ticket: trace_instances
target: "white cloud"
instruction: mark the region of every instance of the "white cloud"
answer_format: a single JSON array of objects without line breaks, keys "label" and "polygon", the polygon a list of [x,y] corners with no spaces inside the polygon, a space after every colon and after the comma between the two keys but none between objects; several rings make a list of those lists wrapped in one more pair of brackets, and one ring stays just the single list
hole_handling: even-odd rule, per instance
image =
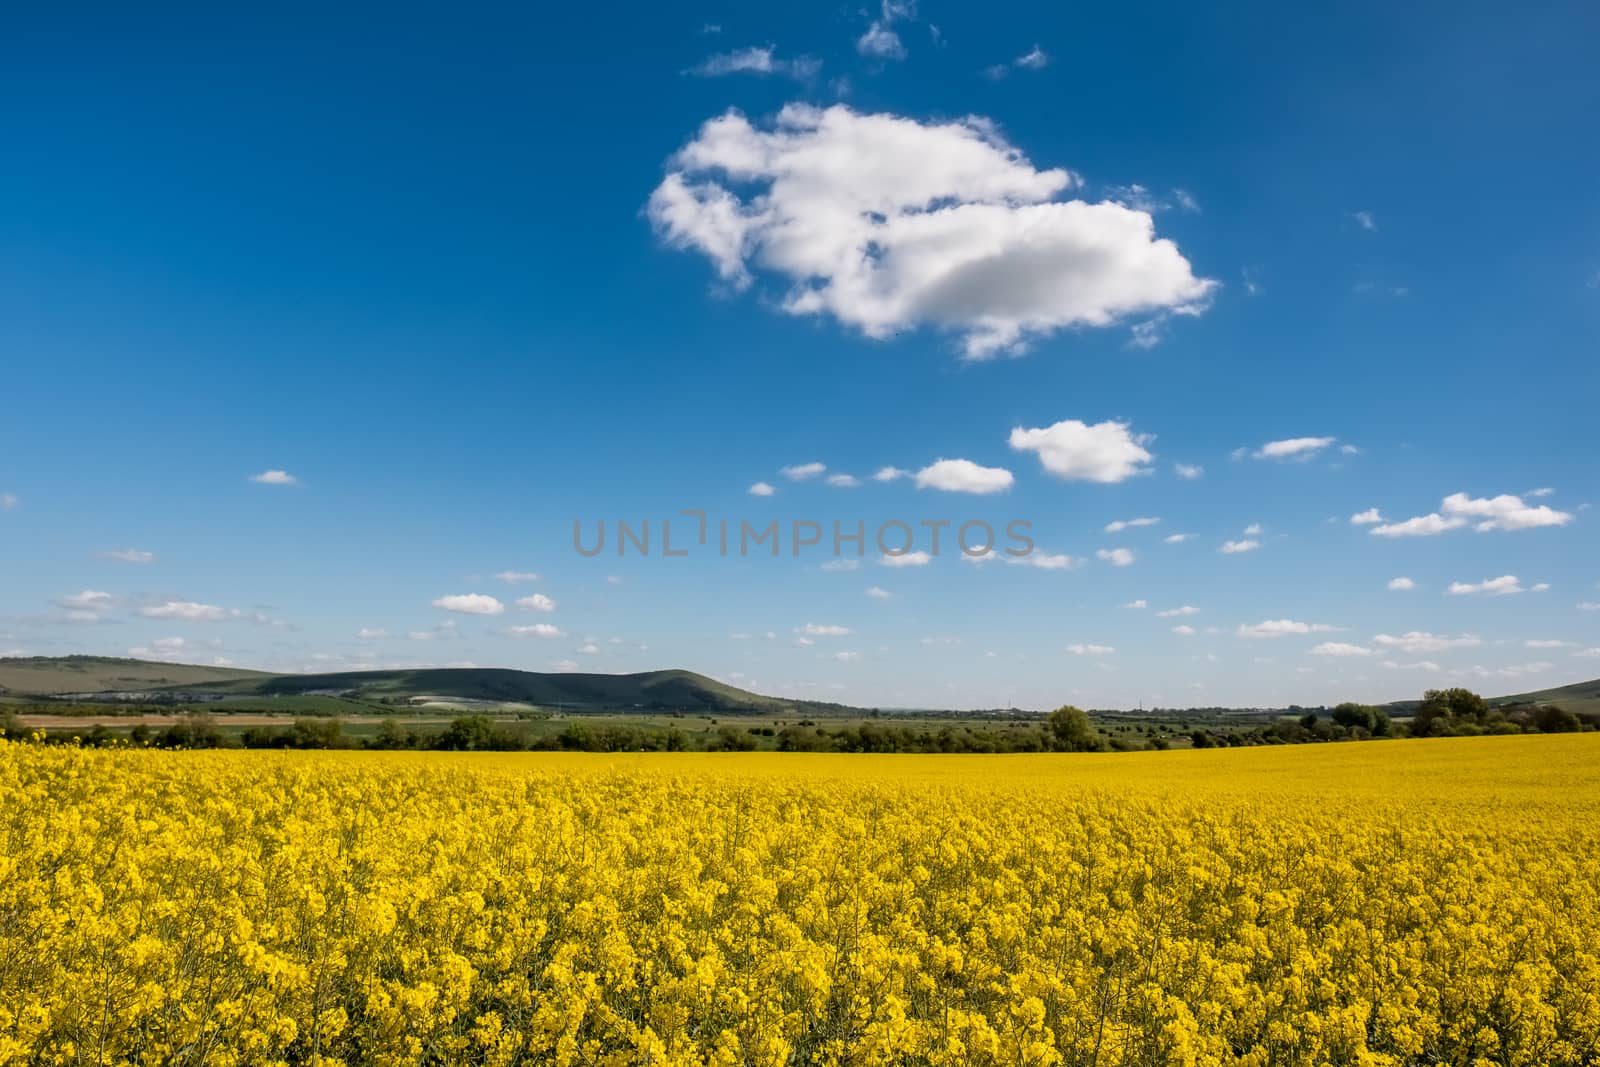
[{"label": "white cloud", "polygon": [[773,495],[776,491],[772,485],[763,481],[758,481],[750,486],[747,491],[749,495],[761,497],[768,497]]},{"label": "white cloud", "polygon": [[1420,631],[1411,631],[1397,636],[1381,633],[1374,636],[1373,642],[1381,646],[1398,649],[1409,654],[1433,653],[1462,648],[1477,647],[1482,644],[1482,640],[1474,635],[1464,635],[1452,637]]},{"label": "white cloud", "polygon": [[826,478],[827,484],[834,487],[845,488],[850,488],[859,487],[860,481],[853,475],[842,473],[830,475]]},{"label": "white cloud", "polygon": [[536,582],[540,580],[540,576],[536,573],[507,570],[498,573],[493,577],[507,584],[518,584]]},{"label": "white cloud", "polygon": [[1371,525],[1383,523],[1384,520],[1378,508],[1374,507],[1351,515],[1349,522],[1354,525]]},{"label": "white cloud", "polygon": [[1218,551],[1225,554],[1239,554],[1257,550],[1260,546],[1260,542],[1252,539],[1226,541]]},{"label": "white cloud", "polygon": [[1373,654],[1372,650],[1366,647],[1342,642],[1325,642],[1314,647],[1311,651],[1314,655],[1337,657],[1365,657]]},{"label": "white cloud", "polygon": [[10,510],[16,508],[20,503],[19,497],[12,493],[8,492],[4,493],[0,493],[0,510]]},{"label": "white cloud", "polygon": [[907,52],[899,36],[883,22],[874,20],[865,33],[857,40],[856,47],[860,54],[870,58],[900,60],[906,58]]},{"label": "white cloud", "polygon": [[808,623],[796,628],[795,632],[811,636],[843,636],[851,634],[852,630],[844,626]]},{"label": "white cloud", "polygon": [[1191,605],[1182,605],[1182,606],[1157,612],[1157,617],[1163,618],[1192,616],[1199,613],[1200,609]]},{"label": "white cloud", "polygon": [[783,59],[776,56],[774,46],[749,47],[711,56],[687,72],[700,77],[719,77],[733,74],[776,75],[789,77],[799,80],[808,80],[816,75],[821,66],[821,61],[813,57],[803,56],[792,59]]},{"label": "white cloud", "polygon": [[1387,588],[1392,591],[1408,591],[1416,588],[1416,584],[1411,578],[1402,576],[1390,580],[1387,584]]},{"label": "white cloud", "polygon": [[1248,455],[1256,459],[1309,459],[1336,442],[1336,437],[1300,437],[1267,442]]},{"label": "white cloud", "polygon": [[1347,443],[1341,445],[1339,449],[1340,453],[1344,455],[1360,455],[1362,450],[1359,447],[1352,444]]},{"label": "white cloud", "polygon": [[860,653],[853,651],[840,651],[833,654],[833,658],[837,661],[847,663],[859,661],[861,658]]},{"label": "white cloud", "polygon": [[1592,647],[1573,653],[1573,656],[1579,658],[1600,658],[1600,647]]},{"label": "white cloud", "polygon": [[1007,491],[1015,481],[1011,472],[1002,468],[987,468],[965,459],[941,459],[916,473],[915,481],[918,488],[930,488],[954,492],[964,492],[984,495]]},{"label": "white cloud", "polygon": [[1554,494],[1554,488],[1544,487],[1534,489],[1527,492],[1523,495],[1534,498],[1540,498],[1547,497]]},{"label": "white cloud", "polygon": [[1012,430],[1007,443],[1015,450],[1036,452],[1046,472],[1066,480],[1081,480],[1099,483],[1117,483],[1137,475],[1148,473],[1152,455],[1144,446],[1153,440],[1153,436],[1132,433],[1128,424],[1110,420],[1091,425],[1077,420],[1064,420],[1048,427],[1028,429],[1017,427]]},{"label": "white cloud", "polygon": [[569,659],[554,661],[549,664],[552,671],[559,673],[570,673],[577,672],[580,666],[577,662]]},{"label": "white cloud", "polygon": [[270,469],[252,476],[250,480],[259,484],[278,485],[293,485],[298,484],[298,479],[284,470]]},{"label": "white cloud", "polygon": [[1467,520],[1459,518],[1447,518],[1435,513],[1423,516],[1419,516],[1400,522],[1375,526],[1371,531],[1372,535],[1392,537],[1433,536],[1465,525]]},{"label": "white cloud", "polygon": [[932,558],[929,553],[920,550],[894,555],[884,554],[879,561],[882,565],[893,567],[924,566],[931,562]]},{"label": "white cloud", "polygon": [[872,475],[873,480],[881,482],[890,482],[910,475],[910,471],[891,466],[884,466]]},{"label": "white cloud", "polygon": [[1202,478],[1204,474],[1204,467],[1197,465],[1178,463],[1174,465],[1174,473],[1182,480],[1196,480]]},{"label": "white cloud", "polygon": [[1164,538],[1163,542],[1167,544],[1179,544],[1187,541],[1193,539],[1194,535],[1190,533],[1175,533]]},{"label": "white cloud", "polygon": [[1350,217],[1364,230],[1371,232],[1375,232],[1378,228],[1373,214],[1369,211],[1358,211],[1352,212]]},{"label": "white cloud", "polygon": [[1194,627],[1184,624],[1181,624],[1171,627],[1171,632],[1180,636],[1192,636],[1197,632]]},{"label": "white cloud", "polygon": [[1555,510],[1546,505],[1529,506],[1515,495],[1504,494],[1491,498],[1472,498],[1464,493],[1456,493],[1443,499],[1442,510],[1448,515],[1479,519],[1473,529],[1482,532],[1497,530],[1511,530],[1564,525],[1573,520],[1572,514]]},{"label": "white cloud", "polygon": [[1568,647],[1571,643],[1563,640],[1558,640],[1552,639],[1548,640],[1534,639],[1529,639],[1524,642],[1525,647],[1532,649],[1555,649]]},{"label": "white cloud", "polygon": [[[1081,562],[1067,554],[1052,554],[1035,550],[1023,556],[1005,556],[1005,561],[1010,565],[1028,566],[1048,570],[1067,570],[1075,567]],[[992,554],[977,557],[967,556],[962,557],[975,562],[979,562],[994,558]]]},{"label": "white cloud", "polygon": [[1311,624],[1287,619],[1266,620],[1255,625],[1239,625],[1237,632],[1240,637],[1255,639],[1260,638],[1274,638],[1291,635],[1302,635],[1314,633],[1334,632],[1338,628],[1324,624]]},{"label": "white cloud", "polygon": [[1440,664],[1427,660],[1403,664],[1390,660],[1386,660],[1379,663],[1383,668],[1395,670],[1413,670],[1429,672],[1437,672],[1441,670]]},{"label": "white cloud", "polygon": [[137,564],[152,564],[156,558],[154,553],[131,548],[122,549],[103,551],[96,554],[99,559],[113,560]]},{"label": "white cloud", "polygon": [[1503,531],[1565,525],[1573,520],[1572,514],[1555,510],[1547,505],[1528,505],[1519,496],[1504,494],[1490,498],[1473,498],[1464,493],[1455,493],[1443,499],[1440,511],[1412,518],[1400,523],[1376,526],[1371,533],[1382,536],[1432,536],[1463,527],[1470,522],[1478,532]]},{"label": "white cloud", "polygon": [[1072,326],[1108,326],[1131,315],[1203,312],[1217,283],[1197,277],[1172,241],[1155,237],[1152,216],[1115,204],[1056,199],[1078,181],[1066,169],[1037,170],[984,118],[925,124],[888,114],[860,114],[841,104],[825,109],[791,103],[768,129],[758,129],[735,110],[710,121],[669,163],[670,172],[650,197],[648,215],[667,244],[705,253],[726,283],[746,287],[756,265],[783,277],[789,290],[782,307],[791,314],[830,315],[878,340],[926,323],[959,333],[966,358],[980,359],[1023,349],[1029,340]]},{"label": "white cloud", "polygon": [[500,632],[506,636],[522,638],[528,637],[550,639],[566,637],[565,632],[555,625],[546,623],[536,623],[525,625],[515,625],[503,628]]},{"label": "white cloud", "polygon": [[1113,549],[1100,549],[1096,551],[1096,558],[1108,562],[1118,567],[1130,566],[1136,559],[1135,554],[1126,548],[1117,548]]},{"label": "white cloud", "polygon": [[1162,519],[1155,517],[1141,517],[1128,520],[1117,520],[1109,523],[1104,527],[1104,531],[1113,533],[1122,531],[1129,528],[1146,527],[1159,524]]},{"label": "white cloud", "polygon": [[383,628],[369,628],[363,627],[357,631],[356,636],[360,639],[377,639],[386,638],[390,635],[387,630]]},{"label": "white cloud", "polygon": [[62,597],[54,601],[58,606],[71,611],[96,613],[112,609],[119,603],[119,598],[107,592],[87,589],[75,594]]},{"label": "white cloud", "polygon": [[841,558],[836,558],[823,562],[820,566],[820,570],[827,572],[835,572],[854,571],[860,567],[859,559]]},{"label": "white cloud", "polygon": [[575,650],[576,653],[586,655],[597,656],[601,654],[602,650],[596,643],[591,641],[584,644]]},{"label": "white cloud", "polygon": [[1600,603],[1592,602],[1580,602],[1576,605],[1578,610],[1587,611],[1600,611]]},{"label": "white cloud", "polygon": [[504,604],[494,597],[483,594],[473,593],[441,596],[432,602],[433,607],[454,612],[479,615],[500,615],[506,610]]},{"label": "white cloud", "polygon": [[1104,656],[1114,654],[1117,650],[1112,646],[1093,644],[1074,643],[1066,646],[1066,650],[1074,655],[1085,656]]},{"label": "white cloud", "polygon": [[1148,607],[1148,601],[1141,599],[1137,599],[1121,605],[1126,609],[1142,610]]},{"label": "white cloud", "polygon": [[1247,536],[1255,536],[1259,535],[1263,532],[1263,528],[1260,523],[1252,523],[1244,528],[1243,533]]},{"label": "white cloud", "polygon": [[556,608],[556,602],[551,598],[543,594],[534,594],[518,599],[515,604],[522,608],[546,613],[553,612]]},{"label": "white cloud", "polygon": [[1525,591],[1516,575],[1506,575],[1495,578],[1487,579],[1477,583],[1453,582],[1446,591],[1451,595],[1470,595],[1475,594],[1504,595],[1518,594]]},{"label": "white cloud", "polygon": [[608,575],[605,580],[609,585],[618,586],[623,584],[623,578],[618,575]]},{"label": "white cloud", "polygon": [[780,473],[785,477],[794,481],[802,481],[817,477],[826,471],[826,465],[818,461],[782,467]]},{"label": "white cloud", "polygon": [[1039,45],[1035,44],[1030,51],[1018,57],[1013,61],[1013,65],[1020,68],[1030,70],[1041,70],[1049,64],[1049,56],[1041,49]]},{"label": "white cloud", "polygon": [[140,609],[139,614],[145,618],[166,619],[180,619],[188,621],[224,621],[241,617],[242,613],[214,605],[192,602],[170,600],[163,603],[147,606]]},{"label": "white cloud", "polygon": [[866,591],[866,595],[874,599],[885,600],[892,598],[893,594],[883,588],[876,586],[871,586]]}]

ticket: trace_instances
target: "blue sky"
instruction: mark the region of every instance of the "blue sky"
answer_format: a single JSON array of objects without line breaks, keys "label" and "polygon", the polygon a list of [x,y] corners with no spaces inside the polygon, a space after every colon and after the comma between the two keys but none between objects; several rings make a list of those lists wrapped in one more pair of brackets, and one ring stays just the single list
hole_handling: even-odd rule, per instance
[{"label": "blue sky", "polygon": [[[1401,698],[1447,682],[1508,693],[1600,675],[1600,564],[1594,552],[1596,344],[1600,313],[1599,15],[1591,5],[1343,5],[1335,16],[1245,4],[1224,12],[1173,5],[1108,10],[927,4],[775,10],[713,5],[557,10],[395,8],[31,12],[12,21],[0,50],[0,392],[0,654],[109,653],[295,670],[438,663],[616,671],[682,666],[765,691],[887,706],[1246,704]],[[1030,522],[1036,566],[965,562],[949,547],[922,565],[830,565],[828,546],[779,558],[580,556],[573,521],[658,525],[684,508],[749,523]]]}]

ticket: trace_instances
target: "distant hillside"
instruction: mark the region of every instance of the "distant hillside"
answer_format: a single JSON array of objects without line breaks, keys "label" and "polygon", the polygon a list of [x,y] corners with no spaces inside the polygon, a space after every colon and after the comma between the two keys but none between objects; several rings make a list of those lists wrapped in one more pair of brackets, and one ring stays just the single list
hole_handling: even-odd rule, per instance
[{"label": "distant hillside", "polygon": [[91,657],[0,659],[0,686],[11,696],[147,692],[153,697],[288,696],[335,693],[366,701],[403,700],[419,697],[526,704],[586,711],[635,709],[765,713],[854,710],[840,705],[772,697],[745,691],[686,670],[667,670],[630,674],[542,673],[490,668],[436,668],[348,672],[325,674],[281,674]]},{"label": "distant hillside", "polygon": [[67,657],[0,658],[0,693],[11,695],[50,695],[66,693],[101,693],[140,691],[234,681],[246,682],[271,676],[261,672],[221,667],[196,666],[107,657],[67,656]]},{"label": "distant hillside", "polygon": [[1522,704],[1549,704],[1561,707],[1576,714],[1589,713],[1600,713],[1600,679],[1544,690],[1495,698],[1490,701],[1496,708]]}]

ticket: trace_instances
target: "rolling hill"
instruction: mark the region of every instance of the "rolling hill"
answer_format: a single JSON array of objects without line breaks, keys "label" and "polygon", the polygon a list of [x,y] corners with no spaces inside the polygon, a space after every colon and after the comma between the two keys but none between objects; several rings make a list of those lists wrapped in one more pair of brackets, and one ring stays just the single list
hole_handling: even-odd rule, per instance
[{"label": "rolling hill", "polygon": [[434,668],[364,671],[321,674],[280,674],[108,658],[74,657],[0,660],[0,691],[11,697],[78,695],[147,694],[152,699],[215,699],[227,697],[297,697],[334,694],[364,701],[403,701],[423,697],[480,702],[521,703],[579,711],[627,710],[632,709],[762,713],[853,710],[837,705],[767,696],[746,691],[686,670],[663,670],[632,674],[544,673],[488,668]]},{"label": "rolling hill", "polygon": [[1548,704],[1561,707],[1576,714],[1591,713],[1600,713],[1600,679],[1543,690],[1494,698],[1489,702],[1498,708],[1524,704]]}]

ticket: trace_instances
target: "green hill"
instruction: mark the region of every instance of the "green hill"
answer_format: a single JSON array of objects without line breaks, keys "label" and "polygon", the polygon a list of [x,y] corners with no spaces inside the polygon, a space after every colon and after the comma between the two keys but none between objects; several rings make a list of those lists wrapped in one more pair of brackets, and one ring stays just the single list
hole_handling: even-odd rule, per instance
[{"label": "green hill", "polygon": [[360,701],[404,701],[419,697],[505,703],[521,703],[580,711],[627,710],[631,709],[771,713],[817,710],[856,710],[837,705],[767,696],[742,690],[686,670],[663,670],[632,674],[544,673],[488,668],[436,668],[363,671],[321,674],[282,674],[105,658],[75,656],[0,660],[0,691],[11,697],[99,694],[147,693],[155,699],[340,696]]},{"label": "green hill", "polygon": [[1524,704],[1548,704],[1561,707],[1576,714],[1591,713],[1600,713],[1600,679],[1533,692],[1494,698],[1489,702],[1498,708]]},{"label": "green hill", "polygon": [[223,682],[243,682],[272,677],[262,672],[220,667],[197,666],[108,657],[68,656],[66,657],[0,658],[0,694],[24,696],[87,693],[137,692]]}]

